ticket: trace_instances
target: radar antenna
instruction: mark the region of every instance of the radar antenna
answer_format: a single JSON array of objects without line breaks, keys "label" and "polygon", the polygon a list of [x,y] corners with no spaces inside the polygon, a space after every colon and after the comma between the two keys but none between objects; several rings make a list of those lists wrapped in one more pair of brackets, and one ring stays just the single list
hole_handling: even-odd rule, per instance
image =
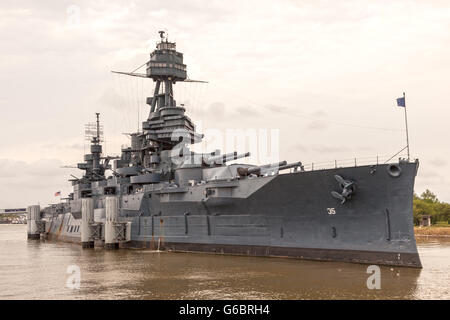
[{"label": "radar antenna", "polygon": [[100,140],[100,130],[99,117],[100,113],[96,113],[96,122],[97,126],[96,130],[97,128],[96,137],[96,141],[99,142]]},{"label": "radar antenna", "polygon": [[167,41],[167,39],[165,36],[165,33],[167,32],[164,31],[158,31],[158,32],[160,35],[161,41],[162,41],[166,38]]},{"label": "radar antenna", "polygon": [[96,122],[94,123],[89,123],[85,124],[85,140],[92,142],[94,144],[98,144],[103,141],[103,125],[100,125],[99,118],[100,113],[96,113]]}]

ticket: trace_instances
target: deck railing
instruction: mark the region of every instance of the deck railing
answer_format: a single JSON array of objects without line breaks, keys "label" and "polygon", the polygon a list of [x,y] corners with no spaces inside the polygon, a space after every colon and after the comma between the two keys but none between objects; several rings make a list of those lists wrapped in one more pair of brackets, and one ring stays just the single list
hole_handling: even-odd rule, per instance
[{"label": "deck railing", "polygon": [[310,171],[327,169],[340,168],[361,166],[368,165],[377,165],[392,162],[396,162],[407,157],[400,156],[394,159],[392,156],[372,156],[370,157],[364,157],[352,158],[337,160],[322,162],[303,163],[305,171]]}]

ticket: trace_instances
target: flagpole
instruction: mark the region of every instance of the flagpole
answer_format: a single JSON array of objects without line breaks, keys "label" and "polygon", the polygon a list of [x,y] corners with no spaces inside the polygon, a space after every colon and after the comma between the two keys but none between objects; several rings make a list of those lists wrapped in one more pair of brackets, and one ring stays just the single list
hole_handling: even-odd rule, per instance
[{"label": "flagpole", "polygon": [[404,105],[405,119],[406,131],[407,147],[407,151],[408,161],[410,160],[410,156],[409,141],[408,125],[407,118],[406,101],[405,92],[403,92]]}]

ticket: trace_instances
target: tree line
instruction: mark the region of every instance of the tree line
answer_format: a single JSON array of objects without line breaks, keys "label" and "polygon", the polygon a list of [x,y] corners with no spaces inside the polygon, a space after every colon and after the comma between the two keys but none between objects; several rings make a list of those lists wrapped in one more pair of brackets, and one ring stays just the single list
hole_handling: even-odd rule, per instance
[{"label": "tree line", "polygon": [[418,225],[423,215],[431,215],[431,223],[435,224],[439,222],[445,222],[450,224],[450,204],[448,203],[439,201],[437,197],[434,193],[427,189],[419,196],[415,192],[413,199],[413,208],[414,224]]}]

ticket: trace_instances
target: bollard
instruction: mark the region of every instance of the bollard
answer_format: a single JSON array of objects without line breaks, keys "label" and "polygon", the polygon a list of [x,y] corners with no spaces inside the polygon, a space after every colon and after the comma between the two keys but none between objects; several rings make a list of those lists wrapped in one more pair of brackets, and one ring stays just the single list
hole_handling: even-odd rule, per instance
[{"label": "bollard", "polygon": [[27,208],[27,231],[28,239],[40,240],[40,232],[38,227],[38,223],[41,219],[40,218],[40,206],[38,205],[32,205]]},{"label": "bollard", "polygon": [[117,237],[116,226],[114,225],[118,222],[119,198],[114,196],[110,196],[106,198],[106,209],[105,232],[105,249],[111,249],[111,250],[119,248],[119,243]]},{"label": "bollard", "polygon": [[81,243],[83,249],[88,248],[94,248],[94,242],[92,236],[92,232],[90,226],[94,221],[94,200],[91,198],[82,198],[82,210],[81,233]]}]

